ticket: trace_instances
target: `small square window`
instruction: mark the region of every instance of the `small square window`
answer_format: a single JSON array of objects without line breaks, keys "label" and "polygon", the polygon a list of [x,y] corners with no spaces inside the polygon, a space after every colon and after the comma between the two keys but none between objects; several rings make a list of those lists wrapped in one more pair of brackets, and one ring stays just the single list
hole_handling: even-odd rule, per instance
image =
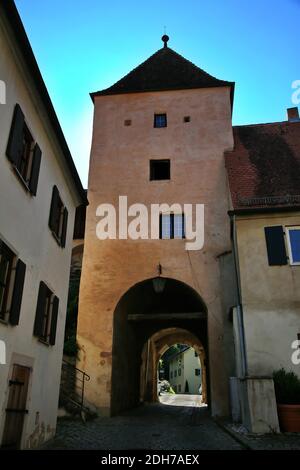
[{"label": "small square window", "polygon": [[156,128],[160,128],[167,127],[167,115],[165,114],[155,114],[154,117],[154,127]]},{"label": "small square window", "polygon": [[124,126],[131,126],[132,122],[131,119],[126,119],[124,122]]},{"label": "small square window", "polygon": [[289,255],[290,264],[293,265],[300,265],[300,226],[296,226],[292,227],[286,227],[287,239]]},{"label": "small square window", "polygon": [[185,116],[183,119],[184,123],[189,123],[191,119],[190,116]]},{"label": "small square window", "polygon": [[195,376],[200,376],[201,371],[200,370],[198,367],[196,370],[195,368]]},{"label": "small square window", "polygon": [[170,160],[150,160],[150,180],[170,180]]}]

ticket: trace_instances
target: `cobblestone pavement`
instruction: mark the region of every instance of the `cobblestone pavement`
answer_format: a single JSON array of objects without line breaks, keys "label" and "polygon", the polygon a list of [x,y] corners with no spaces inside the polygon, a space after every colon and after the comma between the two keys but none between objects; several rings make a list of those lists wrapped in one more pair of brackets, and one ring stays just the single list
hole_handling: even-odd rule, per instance
[{"label": "cobblestone pavement", "polygon": [[300,450],[300,433],[292,433],[260,435],[255,435],[247,433],[245,431],[242,427],[228,422],[223,423],[225,429],[233,436],[237,439],[247,448],[254,450]]},{"label": "cobblestone pavement", "polygon": [[173,397],[161,397],[166,401],[172,402],[173,406],[160,403],[141,406],[120,416],[111,418],[97,418],[86,423],[68,418],[59,419],[56,437],[46,445],[43,449],[86,449],[109,450],[141,449],[154,450],[183,450],[222,449],[241,450],[243,446],[216,424],[210,417],[206,407],[192,406],[198,402],[193,398],[187,399],[187,406],[182,406],[182,398],[177,399]]},{"label": "cobblestone pavement", "polygon": [[240,450],[246,449],[259,450],[300,450],[300,434],[289,434],[267,435],[261,436],[246,434],[243,428],[222,420],[218,425],[210,416],[206,406],[200,405],[199,396],[187,395],[167,395],[160,396],[160,403],[140,406],[134,410],[112,418],[99,418],[83,423],[80,419],[68,418],[62,418],[58,420],[57,433],[55,439],[46,444],[43,449],[53,449],[123,450],[136,449],[159,450]]}]

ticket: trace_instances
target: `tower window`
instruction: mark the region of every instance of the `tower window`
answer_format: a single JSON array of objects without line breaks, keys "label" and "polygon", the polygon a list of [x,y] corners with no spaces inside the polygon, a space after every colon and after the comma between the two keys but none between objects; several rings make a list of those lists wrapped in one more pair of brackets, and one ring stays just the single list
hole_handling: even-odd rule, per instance
[{"label": "tower window", "polygon": [[150,160],[150,180],[169,180],[170,178],[170,160]]},{"label": "tower window", "polygon": [[184,214],[160,214],[160,220],[159,224],[160,232],[160,239],[181,239],[185,238],[185,231]]},{"label": "tower window", "polygon": [[185,116],[183,119],[184,123],[186,123],[190,122],[191,119],[190,116]]},{"label": "tower window", "polygon": [[155,114],[154,117],[154,127],[156,128],[160,128],[167,127],[167,115],[165,114]]}]

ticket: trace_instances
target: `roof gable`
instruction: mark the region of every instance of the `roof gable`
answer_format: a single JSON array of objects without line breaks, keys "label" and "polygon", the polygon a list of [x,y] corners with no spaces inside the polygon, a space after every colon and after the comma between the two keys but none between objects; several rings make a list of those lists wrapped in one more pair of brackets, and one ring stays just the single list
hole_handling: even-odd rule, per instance
[{"label": "roof gable", "polygon": [[187,89],[231,86],[233,96],[234,83],[220,80],[210,75],[192,63],[170,48],[165,46],[159,50],[149,58],[109,88],[91,94],[91,97],[102,95],[109,95],[127,93]]}]

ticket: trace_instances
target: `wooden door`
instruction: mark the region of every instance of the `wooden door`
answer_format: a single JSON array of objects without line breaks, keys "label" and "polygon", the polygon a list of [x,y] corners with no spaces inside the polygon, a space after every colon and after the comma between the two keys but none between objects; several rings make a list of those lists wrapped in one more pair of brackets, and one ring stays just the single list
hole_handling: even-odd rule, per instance
[{"label": "wooden door", "polygon": [[2,445],[3,448],[11,448],[15,449],[20,447],[25,415],[29,412],[26,408],[28,388],[30,373],[30,368],[18,365],[14,365],[11,379],[9,382],[9,389],[4,430]]}]

